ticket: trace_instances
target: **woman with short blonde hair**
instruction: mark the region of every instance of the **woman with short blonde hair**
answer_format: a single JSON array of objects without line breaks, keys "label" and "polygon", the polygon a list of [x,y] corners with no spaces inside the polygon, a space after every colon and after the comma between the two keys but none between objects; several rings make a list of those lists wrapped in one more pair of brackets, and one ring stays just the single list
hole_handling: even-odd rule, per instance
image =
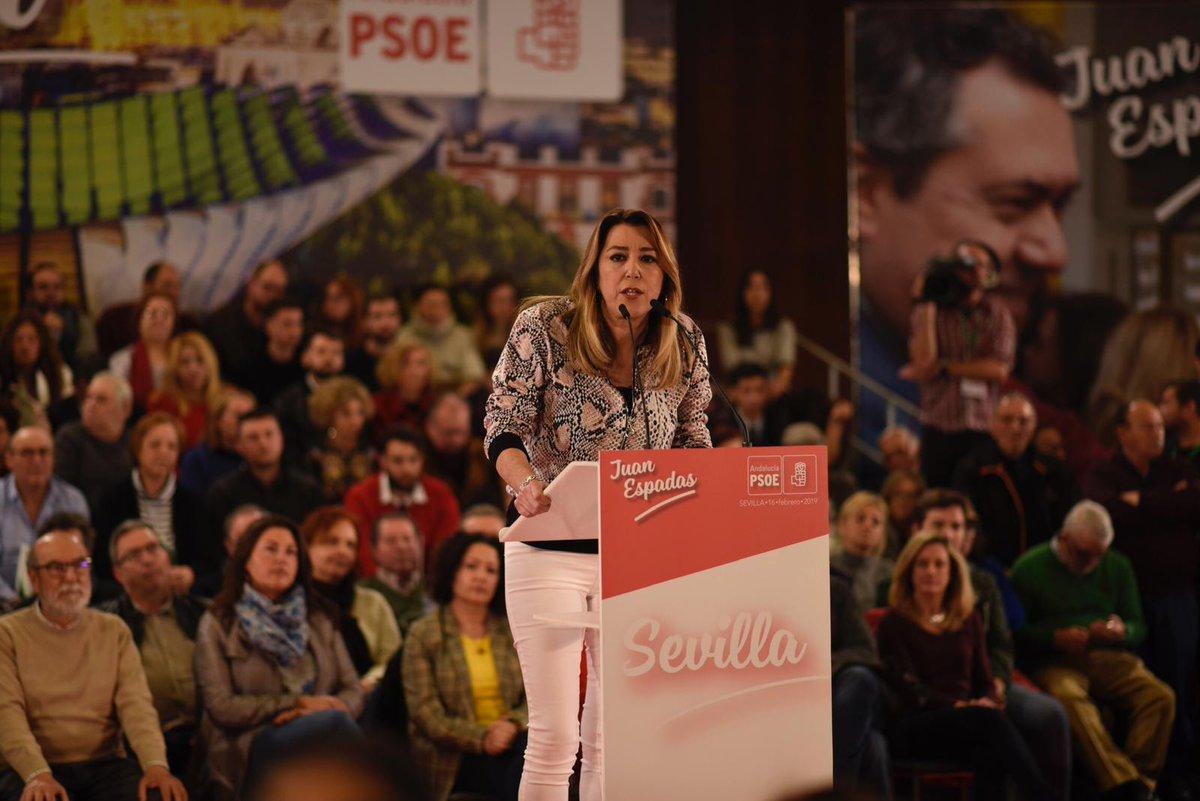
[{"label": "woman with short blonde hair", "polygon": [[[519,314],[497,364],[485,417],[487,453],[514,499],[512,510],[528,517],[547,511],[551,502],[544,489],[571,461],[595,461],[602,450],[711,446],[705,411],[711,396],[704,341],[698,326],[682,313],[682,284],[675,254],[658,221],[642,210],[615,209],[602,217],[593,233],[567,296],[531,299]],[[601,770],[602,738],[597,701],[600,666],[599,639],[594,629],[551,629],[537,620],[543,614],[596,607],[598,586],[597,542],[593,541],[506,543],[507,606],[529,698],[530,724],[520,796],[521,801],[565,801],[572,764],[582,741],[581,800],[598,801],[603,797]],[[588,687],[581,725],[558,711],[579,708],[579,644],[585,645],[588,661]]]},{"label": "woman with short blonde hair", "polygon": [[830,563],[832,568],[845,574],[850,580],[854,596],[860,609],[867,610],[882,604],[881,592],[890,580],[894,563],[883,555],[887,542],[886,534],[887,506],[881,497],[871,492],[859,491],[850,496],[842,505],[838,512],[834,535],[831,539]]}]

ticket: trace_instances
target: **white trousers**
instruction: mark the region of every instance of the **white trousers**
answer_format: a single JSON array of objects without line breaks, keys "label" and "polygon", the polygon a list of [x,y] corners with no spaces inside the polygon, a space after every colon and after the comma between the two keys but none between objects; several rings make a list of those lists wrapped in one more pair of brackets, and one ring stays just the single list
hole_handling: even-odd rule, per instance
[{"label": "white trousers", "polygon": [[[603,801],[603,749],[600,725],[600,637],[596,629],[554,627],[534,621],[534,615],[552,612],[582,612],[599,608],[599,559],[598,555],[553,551],[513,542],[505,544],[505,578],[507,613],[522,671],[529,712],[529,729],[519,801],[567,801],[568,784],[578,750],[582,743],[581,801]],[[581,646],[587,648],[587,696],[581,722],[578,718]]]}]

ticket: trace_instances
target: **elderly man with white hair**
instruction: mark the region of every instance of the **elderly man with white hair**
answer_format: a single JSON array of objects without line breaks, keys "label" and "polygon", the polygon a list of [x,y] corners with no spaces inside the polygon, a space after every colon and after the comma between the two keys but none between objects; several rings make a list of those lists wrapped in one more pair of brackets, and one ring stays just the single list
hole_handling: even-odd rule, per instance
[{"label": "elderly man with white hair", "polygon": [[[1114,533],[1110,516],[1101,504],[1085,500],[1075,505],[1067,515],[1061,531],[1052,539],[1027,551],[1012,567],[1012,580],[1026,612],[1027,622],[1017,634],[1025,667],[1038,683],[1065,706],[1077,748],[1107,798],[1149,799],[1166,757],[1175,711],[1174,691],[1152,674],[1132,650],[1144,640],[1147,630],[1131,561],[1111,549]],[[1124,744],[1117,745],[1103,723],[1097,704],[1114,708],[1128,722]]]}]

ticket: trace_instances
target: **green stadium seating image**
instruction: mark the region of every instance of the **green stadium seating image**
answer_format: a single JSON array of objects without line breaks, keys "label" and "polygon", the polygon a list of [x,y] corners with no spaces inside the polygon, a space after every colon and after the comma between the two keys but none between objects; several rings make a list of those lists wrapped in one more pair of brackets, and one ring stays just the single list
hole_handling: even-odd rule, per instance
[{"label": "green stadium seating image", "polygon": [[329,165],[330,158],[315,129],[307,111],[302,105],[294,89],[289,88],[283,92],[276,106],[276,110],[280,124],[291,147],[292,153],[301,169],[307,171],[317,171]]},{"label": "green stadium seating image", "polygon": [[154,192],[154,168],[151,155],[148,111],[146,96],[132,96],[119,101],[122,141],[122,163],[128,214],[139,216],[150,214],[152,196]]},{"label": "green stadium seating image", "polygon": [[90,130],[88,124],[86,107],[81,105],[62,107],[58,113],[60,165],[62,170],[61,193],[61,205],[64,221],[67,225],[77,225],[89,221],[93,215],[92,183]]},{"label": "green stadium seating image", "polygon": [[94,103],[88,108],[90,123],[92,146],[91,154],[92,178],[95,194],[95,213],[98,220],[106,221],[117,220],[122,216],[124,201],[124,189],[120,159],[120,137],[117,106],[115,102]]},{"label": "green stadium seating image", "polygon": [[316,98],[312,105],[318,120],[326,132],[336,151],[348,155],[365,155],[372,150],[357,137],[343,110],[331,94],[323,93]]},{"label": "green stadium seating image", "polygon": [[234,90],[226,89],[214,93],[210,101],[218,155],[227,197],[231,200],[245,200],[262,193],[249,153]]},{"label": "green stadium seating image", "polygon": [[17,230],[21,222],[21,211],[23,206],[25,165],[24,149],[25,133],[25,119],[22,113],[17,111],[0,111],[0,232],[9,232]]},{"label": "green stadium seating image", "polygon": [[58,186],[58,162],[56,113],[54,109],[37,109],[28,114],[28,134],[29,172],[28,203],[34,228],[39,230],[56,228],[60,225]]},{"label": "green stadium seating image", "polygon": [[193,202],[202,205],[219,202],[224,199],[221,188],[209,116],[208,104],[203,87],[195,86],[179,92],[178,97],[183,125],[183,140],[186,169]]},{"label": "green stadium seating image", "polygon": [[187,182],[181,152],[181,135],[177,97],[174,92],[160,92],[152,94],[149,100],[151,124],[151,150],[153,155],[160,203],[166,209],[177,207],[188,200]]},{"label": "green stadium seating image", "polygon": [[260,93],[247,98],[241,106],[253,153],[268,190],[273,191],[298,184],[299,179],[285,150],[269,106],[266,95]]}]

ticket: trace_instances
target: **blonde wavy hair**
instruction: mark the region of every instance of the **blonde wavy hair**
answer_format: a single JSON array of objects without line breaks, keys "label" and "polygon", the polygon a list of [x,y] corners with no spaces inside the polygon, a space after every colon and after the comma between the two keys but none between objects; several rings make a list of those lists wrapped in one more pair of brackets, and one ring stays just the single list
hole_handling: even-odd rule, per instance
[{"label": "blonde wavy hair", "polygon": [[187,397],[179,382],[178,369],[184,350],[190,348],[196,351],[208,371],[208,381],[204,391],[204,405],[210,411],[216,408],[221,399],[223,386],[220,376],[219,360],[213,347],[207,338],[199,332],[190,331],[179,334],[172,338],[168,346],[161,390],[163,394],[174,399],[178,406],[181,414],[186,414],[189,406]]},{"label": "blonde wavy hair", "polygon": [[946,614],[945,628],[954,631],[960,629],[973,613],[976,603],[976,595],[972,585],[966,561],[963,556],[951,547],[947,538],[940,534],[919,534],[913,536],[898,555],[893,574],[888,599],[889,607],[918,623],[922,623],[922,616],[918,610],[914,598],[915,592],[912,577],[917,557],[929,545],[941,545],[949,553],[951,577],[943,598],[942,609]]},{"label": "blonde wavy hair", "polygon": [[[673,315],[678,315],[682,307],[682,286],[678,263],[673,249],[659,222],[645,210],[616,208],[606,213],[598,223],[589,240],[567,297],[573,302],[573,307],[563,315],[568,328],[566,349],[575,367],[586,373],[599,376],[606,375],[616,355],[616,343],[603,317],[603,304],[598,285],[599,264],[609,233],[619,224],[629,225],[646,231],[655,250],[664,277],[660,299]],[[690,349],[679,339],[680,333],[674,321],[664,318],[651,321],[642,344],[652,348],[651,376],[646,379],[646,387],[662,389],[679,383],[690,356]],[[528,299],[522,305],[523,309],[556,296],[541,296]]]},{"label": "blonde wavy hair", "polygon": [[310,419],[315,426],[321,429],[327,428],[332,425],[333,417],[337,409],[352,401],[359,401],[363,406],[365,418],[368,422],[374,415],[374,403],[367,387],[356,379],[344,375],[324,380],[311,395],[308,400],[308,410]]},{"label": "blonde wavy hair", "polygon": [[389,389],[398,385],[406,364],[410,356],[417,351],[423,351],[429,356],[430,366],[430,372],[427,389],[437,385],[439,378],[436,362],[429,348],[419,341],[412,339],[400,339],[389,346],[380,357],[376,367],[376,375],[382,389]]}]

